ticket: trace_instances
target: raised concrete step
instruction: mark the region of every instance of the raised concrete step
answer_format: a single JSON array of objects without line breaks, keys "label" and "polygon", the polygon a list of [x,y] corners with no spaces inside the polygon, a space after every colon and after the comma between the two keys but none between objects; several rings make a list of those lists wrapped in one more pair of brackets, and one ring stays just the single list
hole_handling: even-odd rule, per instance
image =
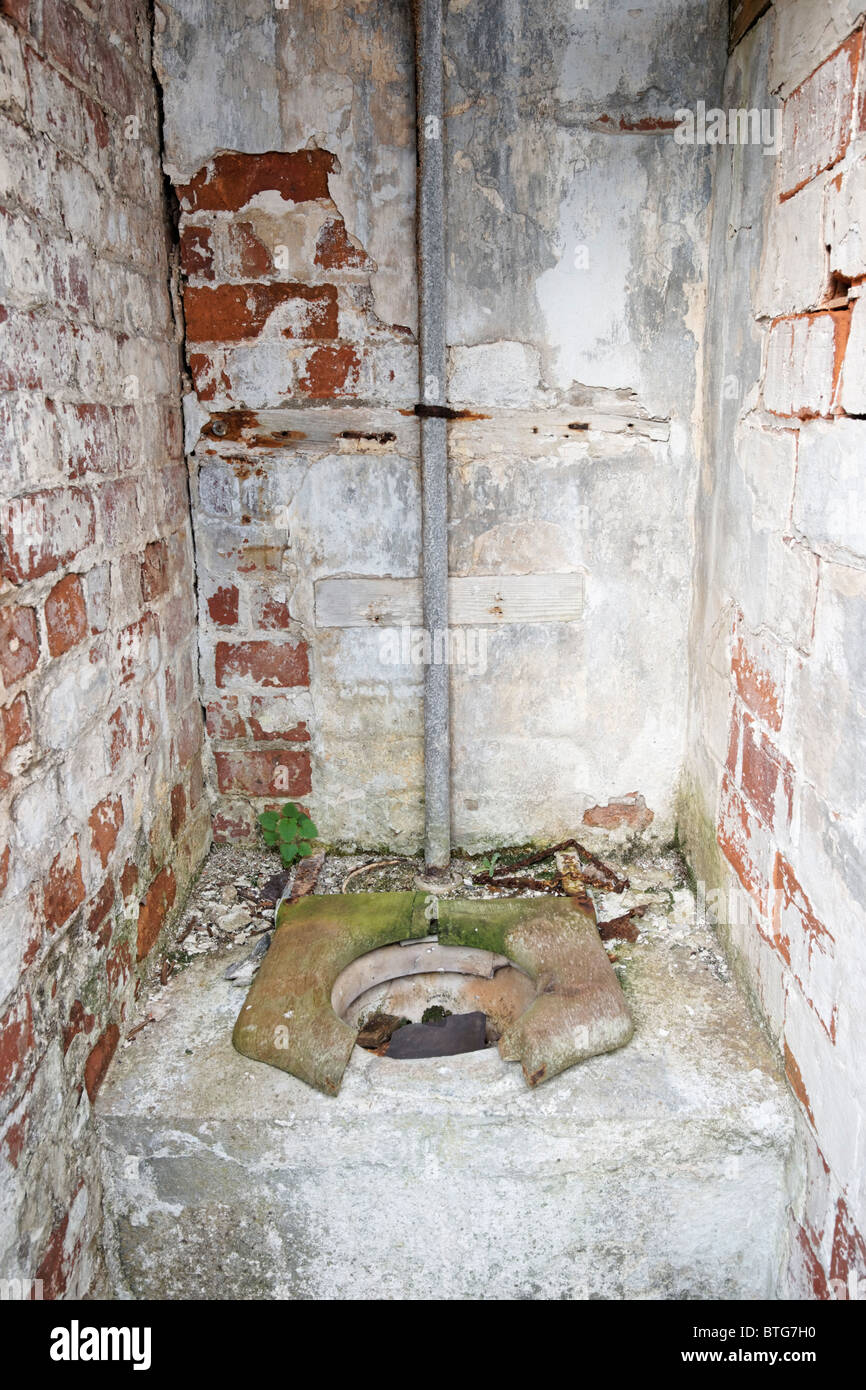
[{"label": "raised concrete step", "polygon": [[96,1105],[104,1152],[117,1293],[159,1298],[757,1298],[775,1295],[785,1239],[786,1164],[794,1139],[789,1098],[765,1039],[713,953],[712,939],[686,925],[648,918],[642,943],[617,949],[637,1032],[625,1049],[580,1064],[531,1092],[516,1065],[502,1061],[495,1049],[451,1058],[396,1062],[355,1048],[338,1098],[325,1097],[289,1075],[239,1056],[230,1044],[241,995],[222,976],[231,954],[200,958],[170,983],[163,997],[164,1014],[121,1053]]}]

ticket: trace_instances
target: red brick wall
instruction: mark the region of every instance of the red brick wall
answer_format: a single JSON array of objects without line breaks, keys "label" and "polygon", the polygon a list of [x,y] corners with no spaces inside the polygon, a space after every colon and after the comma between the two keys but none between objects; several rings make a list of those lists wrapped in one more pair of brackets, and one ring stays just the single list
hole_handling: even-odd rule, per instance
[{"label": "red brick wall", "polygon": [[58,0],[0,6],[0,432],[4,462],[0,497],[0,1275],[43,1278],[46,1297],[84,1291],[98,1268],[99,1185],[89,1115],[112,1055],[133,1023],[142,983],[170,942],[170,920],[210,833],[201,770],[202,718],[196,687],[192,554],[179,405],[179,345],[169,292],[168,242],[146,4],[131,0],[95,5]]},{"label": "red brick wall", "polygon": [[[862,992],[866,961],[866,841],[862,823],[866,648],[866,475],[863,471],[866,317],[860,294],[866,277],[866,241],[860,237],[866,178],[864,31],[840,32],[842,6],[805,7],[777,4],[735,50],[728,76],[731,107],[751,104],[743,95],[768,38],[771,90],[781,92],[781,142],[755,186],[766,187],[763,218],[744,207],[745,156],[720,151],[716,198],[730,193],[736,212],[721,202],[727,265],[711,257],[710,278],[719,305],[731,284],[751,284],[753,324],[732,315],[728,332],[712,340],[710,360],[731,352],[719,375],[730,371],[742,404],[730,430],[716,398],[708,403],[710,450],[699,585],[705,628],[695,660],[698,740],[692,756],[707,810],[717,796],[713,833],[722,856],[719,910],[736,957],[774,1036],[800,1116],[804,1182],[793,1198],[788,1287],[794,1297],[847,1298],[849,1280],[866,1280],[865,1091],[862,1060]],[[690,845],[709,881],[717,873],[695,832]],[[756,379],[739,379],[753,342],[760,347]],[[733,171],[729,189],[723,179],[728,158]]]},{"label": "red brick wall", "polygon": [[[308,413],[288,414],[297,407],[406,406],[416,398],[416,351],[410,330],[378,320],[369,280],[374,267],[364,249],[349,234],[329,188],[337,160],[325,149],[247,154],[235,151],[218,154],[176,191],[181,206],[180,247],[188,370],[198,405],[207,415],[194,456],[194,509],[199,561],[201,674],[217,807],[213,825],[216,840],[256,839],[255,811],[288,797],[303,799],[313,789],[312,730],[308,716],[313,658],[311,635],[291,601],[295,557],[284,517],[292,493],[286,479],[298,472],[297,456],[286,451],[293,439],[305,456]],[[309,447],[322,453],[363,447],[375,425],[333,415]]]}]

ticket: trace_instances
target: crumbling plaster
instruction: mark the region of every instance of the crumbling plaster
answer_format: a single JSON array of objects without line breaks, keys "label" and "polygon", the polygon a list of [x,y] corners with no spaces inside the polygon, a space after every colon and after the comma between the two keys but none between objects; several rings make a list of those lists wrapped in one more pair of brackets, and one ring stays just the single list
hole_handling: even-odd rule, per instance
[{"label": "crumbling plaster", "polygon": [[863,35],[857,5],[777,1],[731,54],[725,84],[724,107],[781,108],[782,145],[768,154],[750,144],[719,147],[716,160],[709,270],[703,445],[690,647],[690,723],[680,822],[687,852],[740,973],[775,1038],[800,1108],[802,1190],[792,1215],[788,1288],[795,1297],[849,1297],[849,1280],[866,1276],[866,1214],[862,1002],[866,841],[864,830],[864,568],[863,421],[856,418],[864,368],[858,346],[862,283]]},{"label": "crumbling plaster", "polygon": [[[613,0],[580,10],[562,0],[556,6],[468,3],[449,6],[446,40],[449,400],[484,419],[451,426],[451,574],[459,577],[540,574],[555,600],[562,575],[583,577],[586,601],[564,621],[495,622],[487,630],[486,672],[453,669],[454,839],[471,847],[564,833],[591,807],[639,790],[655,814],[652,834],[672,834],[674,789],[684,750],[685,656],[706,231],[710,153],[673,142],[674,112],[698,91],[713,100],[725,61],[721,5],[655,3],[628,17]],[[224,152],[327,151],[334,157],[319,197],[298,202],[262,187],[242,207],[210,215],[217,268],[187,275],[188,356],[198,397],[190,405],[200,597],[214,582],[240,593],[238,619],[226,633],[201,608],[204,696],[228,713],[211,671],[218,642],[264,638],[234,552],[265,546],[276,554],[266,582],[290,614],[283,639],[305,645],[310,688],[288,693],[287,715],[307,722],[309,775],[297,782],[323,833],[331,841],[415,847],[421,832],[420,669],[383,667],[379,632],[316,626],[315,584],[330,577],[418,575],[417,439],[406,414],[416,400],[413,52],[409,7],[383,1],[355,6],[307,4],[274,11],[265,1],[203,19],[199,3],[160,5],[157,64],[164,90],[166,167],[181,194],[182,228],[203,222],[181,191]],[[305,337],[320,332],[283,305],[234,345],[234,329],[210,317],[202,332],[216,334],[190,357],[190,295],[239,278],[219,256],[229,224],[243,217],[264,247],[288,246],[287,276],[336,294],[336,331],[315,361],[329,363],[328,379],[314,379]],[[261,749],[237,735],[214,749],[232,755],[238,776],[221,785],[221,833],[243,838],[263,797]],[[308,436],[281,449],[275,437],[220,442],[205,421],[233,408],[268,413],[268,430],[293,429]],[[249,481],[215,512],[201,485],[209,468],[237,469],[240,456],[266,479],[251,507]],[[325,219],[343,223],[348,252],[340,266],[315,263]],[[233,690],[242,705],[267,699],[253,677]],[[311,410],[327,405],[340,411],[310,433]],[[384,445],[356,437],[374,432],[395,436]],[[242,753],[259,758],[245,774]]]}]

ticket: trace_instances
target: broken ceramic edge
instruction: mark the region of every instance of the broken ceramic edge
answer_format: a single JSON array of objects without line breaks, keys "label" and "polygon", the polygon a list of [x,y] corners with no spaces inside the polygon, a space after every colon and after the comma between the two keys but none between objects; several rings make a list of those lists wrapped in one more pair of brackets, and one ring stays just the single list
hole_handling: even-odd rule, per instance
[{"label": "broken ceramic edge", "polygon": [[[421,941],[430,936],[430,894],[392,892],[343,895],[309,895],[294,903],[280,903],[274,937],[235,1024],[232,1044],[244,1055],[286,1071],[326,1094],[337,1094],[358,1033],[337,1015],[332,998],[337,979],[351,964],[378,948]],[[592,904],[572,899],[520,899],[498,900],[433,899],[438,916],[438,946],[472,948],[505,957],[536,982],[536,997],[500,1037],[499,1051],[505,1061],[520,1061],[527,1084],[533,1087],[587,1058],[625,1046],[634,1032],[631,1016],[618,980],[599,936]]]}]

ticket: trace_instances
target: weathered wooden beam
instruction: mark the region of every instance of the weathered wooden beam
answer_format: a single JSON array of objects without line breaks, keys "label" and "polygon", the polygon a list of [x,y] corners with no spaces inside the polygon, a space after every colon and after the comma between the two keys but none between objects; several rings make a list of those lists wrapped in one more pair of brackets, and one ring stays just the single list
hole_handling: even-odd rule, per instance
[{"label": "weathered wooden beam", "polygon": [[730,0],[729,11],[729,52],[733,49],[745,34],[752,26],[771,6],[773,0]]},{"label": "weathered wooden beam", "polygon": [[[584,576],[580,573],[485,576],[452,576],[449,580],[450,626],[564,622],[581,620],[584,607]],[[421,580],[415,578],[395,579],[367,578],[330,578],[317,581],[315,588],[316,627],[379,627],[420,626],[422,622]]]}]

